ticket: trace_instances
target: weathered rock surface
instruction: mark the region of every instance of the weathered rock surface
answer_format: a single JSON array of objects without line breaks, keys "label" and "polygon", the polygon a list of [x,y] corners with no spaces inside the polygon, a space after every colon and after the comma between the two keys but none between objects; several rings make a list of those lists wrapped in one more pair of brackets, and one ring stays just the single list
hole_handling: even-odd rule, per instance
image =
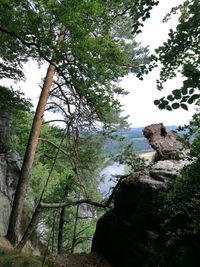
[{"label": "weathered rock surface", "polygon": [[175,131],[171,131],[167,132],[165,127],[164,127],[162,123],[158,124],[153,124],[148,126],[144,128],[143,132],[145,137],[148,139],[149,143],[153,149],[155,149],[157,153],[157,160],[166,159],[179,159],[184,157],[187,155],[183,152],[185,151],[183,143],[177,140],[178,135]]},{"label": "weathered rock surface", "polygon": [[166,184],[170,182],[171,179],[174,179],[180,175],[180,173],[184,166],[188,165],[190,162],[187,160],[162,160],[164,161],[159,161],[152,165],[149,169],[149,176],[153,179],[163,182]]},{"label": "weathered rock surface", "polygon": [[10,130],[9,117],[8,113],[4,112],[1,109],[0,112],[0,153],[5,153],[7,150],[7,145],[9,137]]},{"label": "weathered rock surface", "polygon": [[[172,181],[179,175],[183,167],[190,162],[184,159],[177,160],[184,155],[183,145],[177,141],[175,133],[166,133],[164,126],[161,124],[146,127],[145,133],[154,148],[157,152],[159,161],[154,162],[143,172],[137,172],[124,179],[119,186],[115,194],[113,204],[113,208],[107,212],[99,219],[93,239],[92,250],[102,255],[116,267],[194,267],[199,254],[195,252],[199,248],[200,237],[196,236],[193,241],[186,236],[185,243],[179,244],[175,247],[170,247],[166,246],[165,239],[162,228],[162,224],[165,219],[159,212],[160,208],[159,192],[168,190]],[[155,139],[158,135],[158,140]]]},{"label": "weathered rock surface", "polygon": [[0,154],[0,215],[1,213],[0,220],[0,236],[5,236],[7,232],[8,224],[13,200],[17,184],[20,171],[20,158],[17,152],[6,152],[8,153],[4,153]]}]

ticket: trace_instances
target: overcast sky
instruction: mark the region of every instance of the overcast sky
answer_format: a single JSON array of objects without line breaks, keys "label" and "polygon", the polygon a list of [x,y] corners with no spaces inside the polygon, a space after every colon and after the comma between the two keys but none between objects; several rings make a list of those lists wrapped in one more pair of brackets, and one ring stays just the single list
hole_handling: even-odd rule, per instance
[{"label": "overcast sky", "polygon": [[[162,122],[166,125],[182,125],[188,122],[191,118],[195,108],[190,107],[189,111],[185,111],[181,109],[172,112],[159,110],[153,103],[154,100],[168,94],[173,89],[179,88],[181,84],[181,77],[167,82],[164,90],[160,92],[156,88],[156,81],[159,77],[159,70],[156,69],[141,81],[132,75],[129,75],[122,80],[121,84],[126,90],[130,92],[128,96],[122,98],[121,101],[124,106],[124,114],[129,116],[129,122],[132,127],[137,127],[149,125],[149,124]],[[167,39],[169,28],[174,28],[178,20],[174,18],[167,23],[163,24],[162,19],[171,8],[172,7],[183,2],[183,0],[161,0],[159,5],[154,8],[150,19],[146,22],[142,33],[137,37],[137,41],[141,42],[144,47],[148,45],[151,52],[163,42]],[[25,70],[26,76],[26,82],[20,82],[14,85],[14,87],[24,92],[27,97],[33,100],[35,106],[37,103],[40,90],[39,84],[41,80],[45,75],[46,69],[42,68],[38,70],[38,66],[32,62],[26,64]],[[8,80],[4,80],[0,83],[8,86],[11,84]],[[53,113],[51,116],[55,116]]]},{"label": "overcast sky", "polygon": [[[154,100],[169,94],[174,89],[180,88],[182,81],[180,76],[166,83],[164,90],[160,91],[156,90],[156,81],[159,77],[159,69],[156,69],[145,77],[142,82],[132,75],[130,75],[122,80],[121,85],[130,92],[128,96],[124,97],[121,102],[124,104],[124,114],[130,115],[129,122],[133,127],[144,126],[154,123],[162,122],[166,125],[182,125],[188,123],[194,112],[194,107],[190,106],[189,111],[186,111],[182,109],[171,111],[159,110],[153,103]],[[172,7],[177,5],[183,3],[183,0],[161,0],[159,5],[153,9],[150,20],[146,21],[142,33],[136,39],[141,42],[143,46],[149,46],[150,51],[152,52],[167,39],[168,33],[170,28],[175,28],[177,21],[177,16],[173,17],[168,23],[162,23],[162,20]]]}]

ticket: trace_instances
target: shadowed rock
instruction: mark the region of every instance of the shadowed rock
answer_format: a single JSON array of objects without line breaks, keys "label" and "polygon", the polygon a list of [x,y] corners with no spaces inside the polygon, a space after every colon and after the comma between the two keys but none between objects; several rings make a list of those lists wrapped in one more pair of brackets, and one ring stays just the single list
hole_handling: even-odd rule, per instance
[{"label": "shadowed rock", "polygon": [[184,166],[191,163],[183,158],[186,153],[184,146],[181,142],[177,140],[177,135],[175,131],[167,132],[162,123],[155,124],[145,127],[144,132],[145,137],[149,140],[150,145],[157,151],[157,159],[148,166],[145,171],[137,172],[124,177],[118,186],[113,197],[113,207],[108,211],[98,220],[96,230],[93,238],[92,251],[99,253],[112,263],[114,267],[153,267],[157,266],[166,267],[182,267],[195,266],[199,254],[195,252],[199,249],[199,235],[195,235],[174,247],[170,247],[166,246],[165,235],[163,231],[162,225],[166,218],[161,216],[160,209],[162,206],[160,200],[160,192],[169,190],[172,181],[179,176]]}]

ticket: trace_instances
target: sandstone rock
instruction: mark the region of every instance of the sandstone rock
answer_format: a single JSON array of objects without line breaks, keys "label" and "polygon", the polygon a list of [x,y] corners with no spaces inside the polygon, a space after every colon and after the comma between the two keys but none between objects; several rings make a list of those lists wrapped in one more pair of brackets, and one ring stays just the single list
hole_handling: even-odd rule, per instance
[{"label": "sandstone rock", "polygon": [[10,214],[13,200],[18,180],[20,169],[20,158],[18,154],[18,153],[13,151],[13,152],[4,153],[0,154],[0,216],[0,236],[5,236],[7,232]]},{"label": "sandstone rock", "polygon": [[170,182],[171,179],[175,179],[176,177],[180,175],[180,173],[184,166],[188,165],[190,162],[187,160],[162,160],[164,161],[159,161],[150,167],[149,172],[149,176],[153,179],[167,183]]},{"label": "sandstone rock", "polygon": [[107,212],[104,216],[99,219],[93,241],[92,250],[102,254],[107,259],[115,266],[120,267],[139,267],[148,266],[147,262],[150,257],[154,258],[155,248],[153,248],[152,243],[159,237],[157,229],[158,227],[158,218],[155,217],[157,210],[155,203],[157,192],[149,183],[142,182],[133,176],[123,181],[115,197],[114,205],[114,209]]},{"label": "sandstone rock", "polygon": [[155,149],[157,153],[157,160],[166,159],[177,159],[185,157],[186,155],[183,143],[177,140],[178,134],[174,131],[167,132],[165,127],[164,127],[162,123],[159,124],[153,124],[148,126],[144,128],[143,132],[145,137],[148,139],[149,143],[153,149]]},{"label": "sandstone rock", "polygon": [[166,218],[162,218],[160,211],[161,206],[159,199],[159,195],[161,191],[169,190],[170,183],[179,175],[183,167],[191,163],[185,159],[180,159],[186,154],[183,148],[183,144],[176,140],[176,132],[171,132],[167,133],[163,124],[155,124],[149,126],[144,129],[144,134],[148,139],[151,145],[157,152],[157,161],[152,162],[145,171],[133,173],[128,177],[122,180],[114,195],[113,208],[104,214],[98,221],[92,244],[92,250],[102,255],[116,267],[150,267],[154,266],[171,267],[181,267],[196,266],[194,263],[198,254],[191,250],[199,248],[199,236],[195,236],[196,241],[191,238],[186,240],[184,246],[180,245],[168,247],[165,242],[165,237],[162,229],[162,225]]},{"label": "sandstone rock", "polygon": [[6,196],[4,196],[0,191],[0,215],[1,213],[0,220],[0,236],[5,236],[7,233],[9,221],[9,217],[11,210],[11,206],[10,202]]},{"label": "sandstone rock", "polygon": [[0,110],[0,153],[4,153],[7,152],[7,147],[9,136],[10,128],[9,117],[8,113],[4,112],[5,111]]}]

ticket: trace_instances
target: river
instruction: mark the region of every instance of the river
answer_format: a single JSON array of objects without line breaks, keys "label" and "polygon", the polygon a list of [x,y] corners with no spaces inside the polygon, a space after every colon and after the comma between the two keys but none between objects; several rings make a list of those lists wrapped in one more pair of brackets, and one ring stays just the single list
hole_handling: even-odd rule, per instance
[{"label": "river", "polygon": [[115,184],[116,178],[115,180],[114,175],[123,175],[124,173],[124,165],[117,163],[113,163],[113,164],[106,167],[101,171],[101,175],[104,175],[105,179],[103,183],[100,184],[100,192],[104,194],[102,195],[106,195],[108,194],[110,190]]}]

